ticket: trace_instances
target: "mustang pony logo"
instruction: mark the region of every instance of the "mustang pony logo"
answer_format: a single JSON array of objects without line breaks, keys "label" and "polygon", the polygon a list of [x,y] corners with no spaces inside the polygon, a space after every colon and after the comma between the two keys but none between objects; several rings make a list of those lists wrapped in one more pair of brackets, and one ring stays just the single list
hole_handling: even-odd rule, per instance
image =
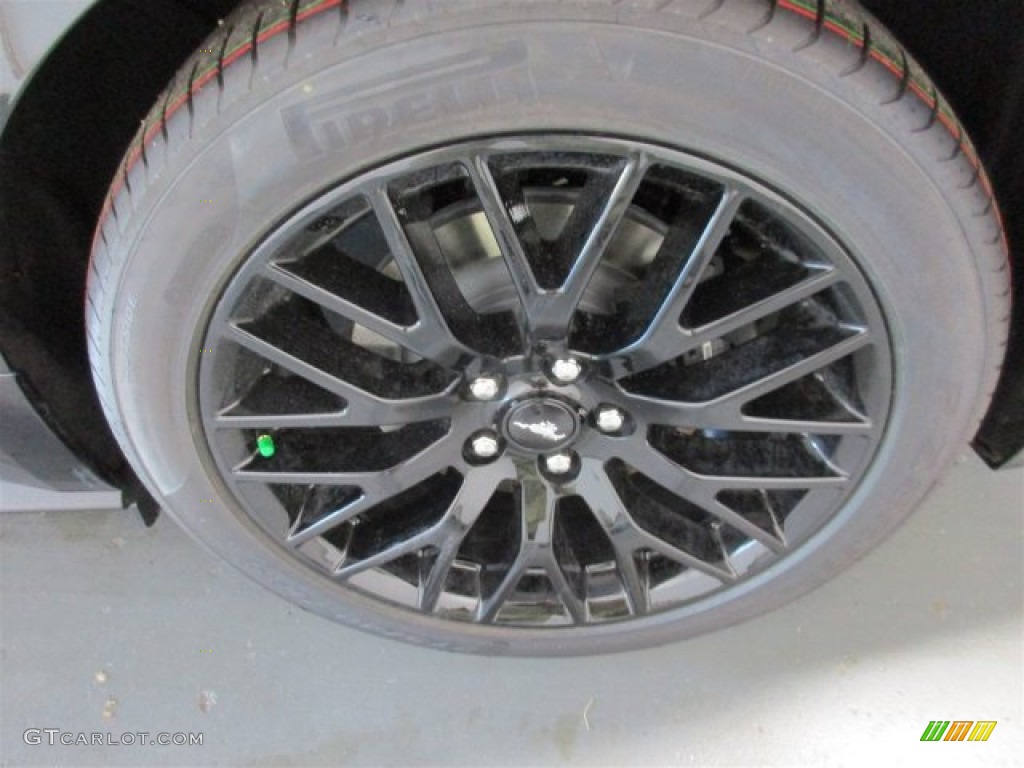
[{"label": "mustang pony logo", "polygon": [[512,421],[513,425],[519,428],[524,429],[534,434],[553,442],[565,439],[566,435],[559,433],[558,427],[555,423],[548,421],[544,421],[537,423],[528,423],[517,421]]}]

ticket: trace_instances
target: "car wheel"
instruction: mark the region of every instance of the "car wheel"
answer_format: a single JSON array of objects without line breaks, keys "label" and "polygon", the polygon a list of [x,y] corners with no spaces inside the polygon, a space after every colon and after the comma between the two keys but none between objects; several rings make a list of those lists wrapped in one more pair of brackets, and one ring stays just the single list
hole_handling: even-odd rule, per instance
[{"label": "car wheel", "polygon": [[97,234],[87,295],[95,384],[124,450],[153,495],[190,533],[251,577],[305,608],[356,627],[434,647],[483,653],[582,654],[645,647],[722,627],[772,608],[816,586],[877,544],[920,499],[976,428],[995,381],[1006,331],[1006,251],[990,186],[970,142],[929,80],[879,25],[851,3],[742,0],[643,3],[465,0],[426,3],[313,1],[244,3],[190,61],[146,120],[115,181]]}]

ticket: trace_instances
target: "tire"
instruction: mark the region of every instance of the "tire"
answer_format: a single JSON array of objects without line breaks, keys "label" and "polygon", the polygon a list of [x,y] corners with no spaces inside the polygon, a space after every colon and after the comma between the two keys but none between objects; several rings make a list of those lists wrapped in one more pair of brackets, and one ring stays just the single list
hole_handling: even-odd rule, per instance
[{"label": "tire", "polygon": [[[130,462],[153,495],[191,535],[258,582],[304,608],[353,627],[436,648],[487,654],[570,655],[637,649],[711,631],[770,610],[814,588],[879,544],[920,500],[976,430],[998,376],[1008,325],[1007,251],[990,185],[969,138],[925,74],[880,25],[851,1],[681,0],[674,2],[451,0],[430,3],[309,1],[243,3],[183,68],[144,123],[114,182],[95,238],[88,288],[88,332],[95,381],[107,416]],[[329,428],[362,423],[351,404],[375,404],[415,368],[442,370],[434,387],[458,403],[448,429],[467,429],[460,453],[441,460],[500,481],[501,498],[529,507],[530,489],[543,491],[552,541],[529,550],[555,567],[508,587],[525,547],[446,569],[428,610],[417,609],[447,540],[433,539],[351,582],[337,576],[351,559],[382,552],[364,541],[394,529],[363,517],[289,547],[283,540],[359,496],[301,473],[335,456],[433,445],[426,429],[353,427],[338,440]],[[456,167],[451,194],[477,201],[517,279],[502,276],[497,293],[524,287],[517,247],[543,284],[536,253],[556,264],[560,246],[534,251],[523,233],[539,222],[540,196],[571,186],[570,210],[587,214],[584,192],[640,157],[653,163],[637,183],[661,201],[622,214],[664,237],[650,262],[623,277],[644,289],[599,295],[591,315],[574,305],[570,332],[520,294],[493,314],[444,292],[452,261],[418,272],[427,257],[410,236],[414,205],[444,197],[423,179]],[[679,290],[710,297],[715,276],[736,282],[748,267],[761,286],[789,268],[818,269],[820,254],[841,281],[745,329],[764,342],[712,337],[684,363],[653,342],[637,354],[654,321],[629,337],[653,290],[670,310],[676,276],[706,252],[704,270]],[[788,331],[870,332],[869,346],[774,391],[816,428],[765,427],[746,400],[720,430],[711,407],[691,409],[693,428],[680,427],[682,402],[717,403],[723,381],[761,382],[800,359]],[[246,404],[260,382],[297,388],[294,359],[269,364],[267,340],[338,369],[376,397],[353,394],[347,417],[303,432],[281,420],[217,422]],[[396,290],[383,265],[346,263],[344,275],[320,273],[334,299],[300,281],[266,278],[311,260],[281,261],[283,252],[324,231],[355,239],[351,220],[379,228],[409,294],[352,309],[347,291]],[[694,210],[739,189],[748,201],[712,248],[691,238],[685,261],[673,261],[664,240],[686,226],[647,221],[667,204]],[[451,468],[418,485],[392,470],[401,501],[376,509],[409,537],[450,516]],[[428,332],[415,358],[358,348],[356,327],[413,329],[435,303],[461,356],[441,352]],[[795,490],[784,478],[814,450],[836,490]],[[562,419],[577,442],[558,446],[566,465],[549,460],[540,432],[562,436]],[[349,314],[340,325],[304,309],[312,296]],[[643,410],[671,390],[670,429]],[[811,378],[825,386],[832,411],[814,411]],[[685,474],[657,482],[665,455]],[[543,169],[553,156],[574,169],[558,178]],[[575,346],[585,316],[603,328]],[[312,349],[327,332],[337,333],[336,352]],[[860,402],[833,418],[841,390]],[[612,245],[560,233],[551,242]],[[621,396],[628,405],[609,415],[599,403]],[[548,421],[520,421],[524,401]],[[746,308],[771,297],[745,287]],[[526,339],[526,356],[511,354],[517,331]],[[391,213],[372,208],[375,183]],[[718,472],[743,478],[702,487]],[[500,204],[486,207],[489,173]],[[473,538],[472,553],[499,550]],[[283,395],[266,407],[289,414]],[[528,611],[561,602],[535,621]],[[737,288],[716,293],[726,307]],[[498,516],[495,493],[483,511]]]}]

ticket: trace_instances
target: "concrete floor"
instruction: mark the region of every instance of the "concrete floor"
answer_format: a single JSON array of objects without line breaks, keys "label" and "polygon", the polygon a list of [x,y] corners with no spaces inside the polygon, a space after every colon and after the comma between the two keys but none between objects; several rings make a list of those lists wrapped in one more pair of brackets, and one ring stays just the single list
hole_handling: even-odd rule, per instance
[{"label": "concrete floor", "polygon": [[[716,634],[648,652],[577,660],[535,661],[462,657],[409,647],[343,628],[289,606],[220,564],[165,519],[148,531],[131,512],[43,513],[0,515],[0,686],[0,761],[4,765],[368,765],[616,765],[1019,765],[1024,764],[1022,602],[1022,519],[1024,515],[1024,468],[993,475],[971,457],[955,467],[911,520],[884,546],[830,584],[778,612]],[[29,746],[21,734],[33,726],[71,732],[203,732],[203,746]],[[989,742],[919,742],[925,728],[931,720],[998,720]]]}]

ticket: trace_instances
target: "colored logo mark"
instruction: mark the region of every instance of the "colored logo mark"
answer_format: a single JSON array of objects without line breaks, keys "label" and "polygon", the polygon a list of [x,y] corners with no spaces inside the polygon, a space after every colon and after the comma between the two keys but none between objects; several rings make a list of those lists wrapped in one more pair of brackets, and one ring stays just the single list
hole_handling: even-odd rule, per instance
[{"label": "colored logo mark", "polygon": [[922,736],[920,741],[988,741],[998,721],[930,721]]}]

